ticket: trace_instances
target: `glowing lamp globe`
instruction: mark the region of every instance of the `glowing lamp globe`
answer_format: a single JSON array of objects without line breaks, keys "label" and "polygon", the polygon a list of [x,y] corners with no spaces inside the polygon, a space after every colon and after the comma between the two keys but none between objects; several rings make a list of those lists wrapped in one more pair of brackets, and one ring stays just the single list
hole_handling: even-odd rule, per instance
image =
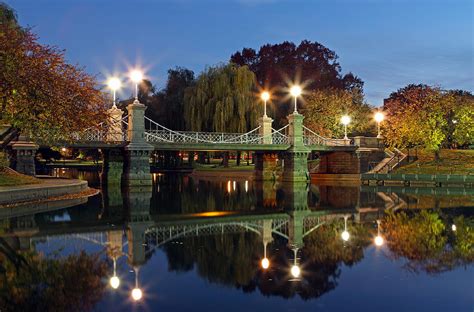
[{"label": "glowing lamp globe", "polygon": [[262,100],[267,101],[270,99],[270,95],[269,92],[265,91],[263,93],[262,91],[261,98]]},{"label": "glowing lamp globe", "polygon": [[109,282],[111,287],[114,289],[117,289],[118,288],[120,284],[120,279],[116,276],[112,276],[114,277],[111,277]]},{"label": "glowing lamp globe", "polygon": [[341,117],[341,122],[342,124],[347,126],[351,121],[351,120],[350,116],[346,115],[345,115]]},{"label": "glowing lamp globe", "polygon": [[297,96],[301,95],[302,90],[300,86],[299,86],[296,85],[291,87],[290,92],[293,97],[299,97]]},{"label": "glowing lamp globe", "polygon": [[348,241],[350,237],[350,235],[348,231],[346,230],[342,232],[341,237],[344,241]]},{"label": "glowing lamp globe", "polygon": [[130,74],[130,77],[133,82],[138,83],[142,81],[143,79],[143,75],[141,71],[137,70],[133,70]]},{"label": "glowing lamp globe", "polygon": [[293,265],[291,269],[291,273],[293,277],[298,278],[301,272],[300,268],[296,265]]},{"label": "glowing lamp globe", "polygon": [[114,91],[118,90],[121,86],[121,81],[117,78],[113,77],[108,80],[108,84],[107,82],[109,88]]},{"label": "glowing lamp globe", "polygon": [[376,114],[375,112],[374,119],[377,123],[379,123],[383,121],[385,117],[383,113],[381,112],[377,112]]},{"label": "glowing lamp globe", "polygon": [[137,288],[134,288],[132,291],[131,295],[133,300],[138,301],[141,299],[143,294],[142,293],[141,289]]},{"label": "glowing lamp globe", "polygon": [[261,261],[261,265],[263,269],[268,269],[270,264],[268,259],[267,258],[263,258]]},{"label": "glowing lamp globe", "polygon": [[377,236],[376,236],[374,241],[376,246],[382,246],[384,242],[384,239],[379,235]]}]

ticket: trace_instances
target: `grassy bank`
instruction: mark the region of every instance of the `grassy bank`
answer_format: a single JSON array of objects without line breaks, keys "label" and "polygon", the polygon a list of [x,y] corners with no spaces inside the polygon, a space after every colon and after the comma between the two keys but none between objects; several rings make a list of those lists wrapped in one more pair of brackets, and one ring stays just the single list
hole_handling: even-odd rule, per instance
[{"label": "grassy bank", "polygon": [[451,174],[470,175],[474,175],[474,150],[451,150],[445,149],[440,152],[441,159],[439,162],[435,161],[433,153],[422,150],[418,150],[418,160],[412,163],[395,170],[391,173],[410,174]]},{"label": "grassy bank", "polygon": [[31,184],[36,184],[40,183],[40,180],[33,177],[24,175],[16,172],[8,168],[2,167],[0,167],[0,187],[3,186],[15,186]]}]

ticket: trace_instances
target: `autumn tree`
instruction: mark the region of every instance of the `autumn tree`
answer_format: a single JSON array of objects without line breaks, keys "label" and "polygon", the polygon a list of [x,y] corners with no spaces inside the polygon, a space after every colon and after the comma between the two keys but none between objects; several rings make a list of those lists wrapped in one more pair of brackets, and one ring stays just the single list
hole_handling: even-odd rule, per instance
[{"label": "autumn tree", "polygon": [[67,63],[64,56],[64,51],[52,46],[42,45],[37,42],[38,38],[29,28],[22,28],[17,24],[13,10],[2,4],[0,11],[0,122],[8,124],[22,133],[31,137],[46,140],[66,139],[69,133],[82,130],[95,125],[105,120],[106,112],[105,99],[103,94],[99,89],[95,78],[86,73],[83,69]]},{"label": "autumn tree", "polygon": [[340,122],[340,117],[346,114],[352,117],[352,121],[348,128],[353,134],[362,135],[374,130],[374,125],[371,119],[372,109],[368,104],[364,102],[361,94],[356,91],[350,91],[338,89],[327,89],[325,90],[317,90],[305,95],[305,104],[302,112],[305,117],[305,122],[306,126],[322,136],[331,137],[340,137],[344,134],[344,130]]},{"label": "autumn tree", "polygon": [[231,56],[230,61],[239,65],[247,65],[251,71],[255,73],[258,85],[262,88],[274,90],[272,112],[275,122],[280,125],[286,123],[286,118],[292,107],[285,91],[292,82],[299,82],[303,84],[307,92],[329,89],[354,90],[363,91],[363,81],[352,73],[342,74],[337,54],[320,43],[303,40],[299,45],[286,41],[279,44],[266,44],[261,47],[258,52],[250,48],[245,48]]}]

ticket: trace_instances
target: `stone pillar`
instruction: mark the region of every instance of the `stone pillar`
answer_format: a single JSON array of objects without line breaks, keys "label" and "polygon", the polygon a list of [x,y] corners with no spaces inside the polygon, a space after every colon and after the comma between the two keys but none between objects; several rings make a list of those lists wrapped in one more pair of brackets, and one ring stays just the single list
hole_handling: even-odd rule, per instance
[{"label": "stone pillar", "polygon": [[310,150],[304,145],[303,130],[303,122],[304,116],[297,113],[293,113],[287,117],[289,122],[289,134],[291,146],[288,150],[283,153],[283,159],[284,163],[282,181],[292,181],[296,182],[309,181],[310,177],[308,169],[308,164],[307,160]]},{"label": "stone pillar", "polygon": [[30,141],[24,136],[20,136],[18,140],[12,143],[11,145],[13,152],[13,160],[12,165],[13,169],[20,173],[27,175],[33,176],[36,174],[35,167],[35,155],[37,150],[39,146],[34,143]]},{"label": "stone pillar", "polygon": [[151,188],[146,187],[144,188],[130,187],[124,194],[124,205],[128,213],[127,231],[128,249],[128,262],[133,266],[139,266],[145,264],[146,258],[145,231],[154,224],[151,219],[150,210]]},{"label": "stone pillar", "polygon": [[304,220],[311,212],[308,206],[308,184],[305,182],[283,182],[281,186],[284,196],[283,207],[290,217],[288,225],[288,245],[290,249],[298,249],[303,247],[304,225]]},{"label": "stone pillar", "polygon": [[127,107],[129,116],[128,119],[128,136],[129,144],[124,148],[125,154],[125,161],[122,179],[124,185],[129,186],[152,185],[152,177],[150,171],[150,164],[149,162],[151,153],[154,149],[152,145],[148,144],[145,140],[145,133],[144,114],[146,107],[136,100]]},{"label": "stone pillar", "polygon": [[111,109],[108,110],[108,114],[109,128],[107,134],[107,141],[110,142],[121,142],[124,140],[123,133],[122,121],[121,121],[123,113],[123,111],[114,105]]},{"label": "stone pillar", "polygon": [[272,125],[273,119],[267,116],[263,116],[257,120],[260,127],[259,132],[260,135],[263,136],[263,144],[272,144]]},{"label": "stone pillar", "polygon": [[101,184],[113,185],[118,184],[120,185],[124,162],[123,159],[123,151],[119,149],[104,149],[100,152],[102,152],[103,159],[101,177]]},{"label": "stone pillar", "polygon": [[277,154],[273,153],[258,151],[254,153],[255,166],[254,169],[254,177],[256,181],[262,181],[275,180],[275,173],[277,166]]}]

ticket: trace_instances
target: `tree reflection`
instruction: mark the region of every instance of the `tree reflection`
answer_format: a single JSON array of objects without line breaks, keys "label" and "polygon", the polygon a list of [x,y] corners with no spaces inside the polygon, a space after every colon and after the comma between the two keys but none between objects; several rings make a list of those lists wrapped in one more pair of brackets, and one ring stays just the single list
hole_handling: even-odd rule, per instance
[{"label": "tree reflection", "polygon": [[451,222],[449,217],[438,211],[423,210],[418,213],[410,214],[405,212],[395,213],[388,213],[382,223],[382,227],[387,240],[387,244],[389,248],[391,257],[395,259],[406,258],[407,260],[405,267],[414,272],[422,271],[433,274],[451,270],[457,267],[469,264],[474,261],[474,243],[473,218],[466,218],[462,216],[455,217]]},{"label": "tree reflection", "polygon": [[[0,261],[5,270],[0,276],[0,306],[3,311],[83,311],[92,310],[93,306],[100,300],[106,285],[101,281],[105,278],[107,269],[105,261],[99,259],[99,255],[89,255],[84,252],[62,258],[48,258],[41,254],[34,251],[25,251],[12,253],[11,249],[8,253],[0,252]],[[12,260],[12,255],[16,258],[22,258],[21,263]]]}]

